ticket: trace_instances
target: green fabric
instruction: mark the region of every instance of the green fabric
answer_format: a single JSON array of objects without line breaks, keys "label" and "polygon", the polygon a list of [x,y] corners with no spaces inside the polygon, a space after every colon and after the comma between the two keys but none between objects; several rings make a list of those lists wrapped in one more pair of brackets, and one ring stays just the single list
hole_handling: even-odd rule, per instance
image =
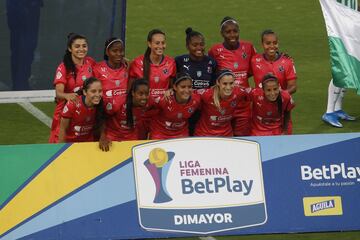
[{"label": "green fabric", "polygon": [[360,95],[360,63],[359,59],[358,59],[353,56],[349,55],[341,39],[333,37],[329,37],[330,54],[331,62],[331,66],[333,81],[335,86],[344,88],[348,88],[357,89],[357,94]]},{"label": "green fabric", "polygon": [[65,144],[44,144],[42,145],[24,145],[4,146],[0,146],[0,205],[1,205],[25,182]]}]

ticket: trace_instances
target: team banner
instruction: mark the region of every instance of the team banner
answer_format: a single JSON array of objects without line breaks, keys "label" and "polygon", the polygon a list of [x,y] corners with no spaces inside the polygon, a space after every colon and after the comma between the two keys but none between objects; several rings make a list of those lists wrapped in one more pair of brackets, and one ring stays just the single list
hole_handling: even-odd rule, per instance
[{"label": "team banner", "polygon": [[217,235],[234,235],[275,233],[360,230],[359,212],[360,184],[360,133],[344,134],[303,135],[236,138],[192,138],[157,141],[131,141],[114,143],[110,152],[102,152],[95,143],[57,144],[5,146],[0,146],[0,239],[125,239]]}]

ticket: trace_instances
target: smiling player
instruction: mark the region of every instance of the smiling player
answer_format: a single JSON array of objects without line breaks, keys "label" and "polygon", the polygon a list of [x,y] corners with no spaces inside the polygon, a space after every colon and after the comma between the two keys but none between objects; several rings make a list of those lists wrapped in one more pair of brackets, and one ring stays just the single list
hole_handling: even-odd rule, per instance
[{"label": "smiling player", "polygon": [[[223,38],[223,43],[214,44],[209,51],[209,56],[213,57],[216,61],[218,70],[225,69],[231,70],[235,76],[235,85],[245,88],[249,88],[250,87],[248,79],[252,74],[250,62],[252,56],[255,55],[255,50],[251,42],[244,41],[239,39],[239,26],[236,20],[230,17],[226,17],[221,21],[220,32]],[[250,122],[251,112],[250,105],[248,102],[244,102],[238,105],[234,115],[233,127],[235,136],[245,136],[250,134]]]}]

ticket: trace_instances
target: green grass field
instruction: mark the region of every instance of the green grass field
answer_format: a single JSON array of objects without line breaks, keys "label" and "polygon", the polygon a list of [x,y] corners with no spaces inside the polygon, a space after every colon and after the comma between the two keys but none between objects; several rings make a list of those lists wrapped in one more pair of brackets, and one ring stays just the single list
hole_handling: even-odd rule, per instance
[{"label": "green grass field", "polygon": [[[186,52],[185,45],[185,28],[190,26],[204,34],[208,48],[213,44],[222,40],[219,31],[220,20],[225,16],[231,16],[237,19],[240,25],[240,35],[242,39],[253,41],[258,51],[262,51],[260,43],[260,33],[265,29],[271,28],[278,33],[281,50],[292,56],[295,62],[298,76],[298,90],[294,97],[297,105],[293,112],[294,134],[338,133],[353,132],[360,132],[360,120],[353,122],[344,122],[344,128],[338,129],[327,125],[321,121],[321,116],[326,109],[327,89],[330,78],[329,50],[325,28],[319,2],[315,0],[298,1],[294,0],[256,0],[252,1],[236,0],[221,1],[217,0],[182,1],[174,0],[129,0],[127,12],[126,55],[130,59],[144,53],[146,45],[146,39],[148,31],[154,28],[159,28],[167,33],[167,54],[173,57]],[[16,104],[0,104],[1,119],[0,123],[3,127],[0,133],[0,144],[18,144],[41,143],[47,142],[50,129]],[[216,239],[247,239],[251,240],[264,239],[360,239],[360,232],[342,233],[290,234],[273,235],[232,237],[216,237]],[[344,102],[344,110],[360,119],[360,97],[356,95],[354,90],[348,90]],[[54,103],[36,103],[35,105],[49,116],[53,115]]]}]

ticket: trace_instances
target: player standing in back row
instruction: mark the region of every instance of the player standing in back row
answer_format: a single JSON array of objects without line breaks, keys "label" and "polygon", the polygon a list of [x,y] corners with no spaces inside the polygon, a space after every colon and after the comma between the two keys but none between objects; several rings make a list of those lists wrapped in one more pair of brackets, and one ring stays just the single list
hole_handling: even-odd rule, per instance
[{"label": "player standing in back row", "polygon": [[[249,88],[250,87],[248,79],[252,74],[251,66],[250,62],[252,57],[256,54],[253,44],[247,41],[239,40],[239,26],[236,20],[230,17],[226,17],[221,21],[220,32],[224,40],[223,43],[214,44],[209,51],[209,56],[214,58],[217,61],[217,70],[227,69],[231,70],[235,76],[235,85],[245,88]],[[250,134],[251,107],[249,102],[242,102],[237,107],[234,114],[234,118],[232,123],[234,132],[234,136],[246,136]]]}]

